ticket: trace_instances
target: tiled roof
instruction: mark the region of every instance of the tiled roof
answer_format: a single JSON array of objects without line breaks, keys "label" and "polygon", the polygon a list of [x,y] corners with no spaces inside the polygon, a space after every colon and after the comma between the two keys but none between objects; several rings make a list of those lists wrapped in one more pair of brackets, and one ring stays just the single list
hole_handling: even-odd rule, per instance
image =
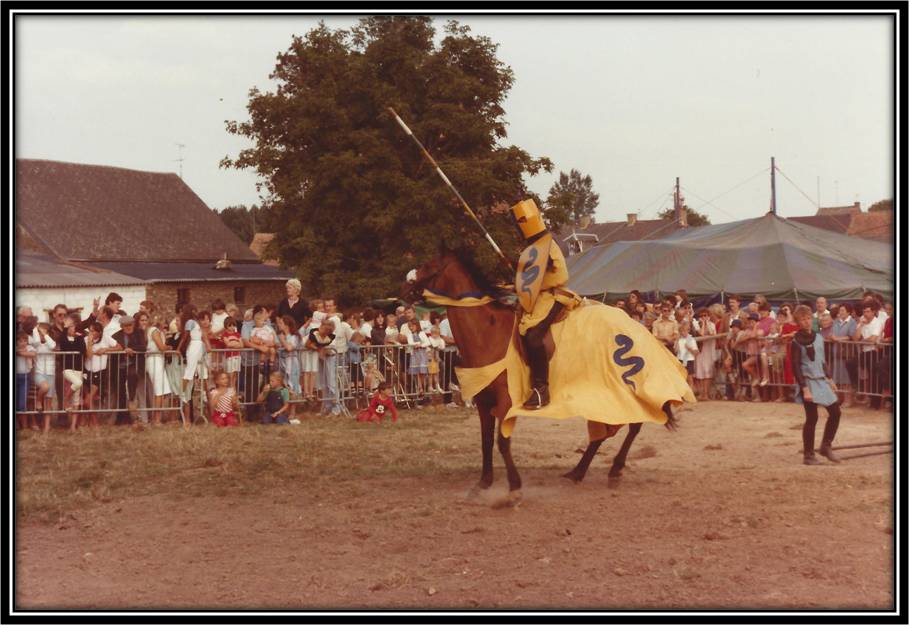
[{"label": "tiled roof", "polygon": [[16,163],[16,220],[32,238],[39,241],[58,257],[73,260],[216,260],[226,253],[230,260],[256,260],[255,256],[241,239],[232,232],[176,174],[148,172],[112,167],[42,160],[18,159]]},{"label": "tiled roof", "polygon": [[92,262],[91,266],[101,268],[131,276],[150,282],[227,281],[238,281],[286,280],[295,276],[290,272],[257,262],[247,263],[231,263],[230,267],[225,269],[215,269],[215,262]]},{"label": "tiled roof", "polygon": [[584,243],[584,249],[588,249],[593,245],[600,245],[620,240],[629,241],[656,239],[663,238],[682,229],[674,220],[659,219],[655,220],[637,220],[630,226],[627,221],[590,224],[586,228],[567,226],[562,228],[556,237],[560,248],[567,256],[568,246],[566,238],[571,236],[573,232],[579,234],[595,234],[599,240],[595,242],[587,237],[580,238]]},{"label": "tiled roof", "polygon": [[787,217],[787,219],[815,227],[824,229],[841,234],[847,234],[853,216],[849,214],[827,214],[825,215],[817,215],[805,216]]},{"label": "tiled roof", "polygon": [[877,211],[857,214],[852,216],[852,220],[849,229],[848,234],[863,238],[892,243],[893,239],[893,221],[894,215],[892,210],[888,211]]},{"label": "tiled roof", "polygon": [[29,253],[20,250],[16,256],[16,270],[15,274],[16,288],[51,288],[138,285],[146,284],[144,280],[105,269],[77,263],[68,263],[49,256]]}]

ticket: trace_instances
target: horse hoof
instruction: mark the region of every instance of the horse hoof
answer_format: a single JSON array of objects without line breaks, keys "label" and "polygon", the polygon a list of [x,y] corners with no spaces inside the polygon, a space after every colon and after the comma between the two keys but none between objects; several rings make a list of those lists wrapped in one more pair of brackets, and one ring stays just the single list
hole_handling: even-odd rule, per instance
[{"label": "horse hoof", "polygon": [[621,483],[621,474],[617,475],[609,475],[607,481],[607,488],[612,489],[617,488]]},{"label": "horse hoof", "polygon": [[512,508],[517,508],[522,501],[523,496],[520,490],[509,491],[507,496],[498,501],[493,504],[493,509]]},{"label": "horse hoof", "polygon": [[580,483],[583,478],[578,476],[574,471],[569,471],[561,476],[561,477],[569,480],[576,484]]}]

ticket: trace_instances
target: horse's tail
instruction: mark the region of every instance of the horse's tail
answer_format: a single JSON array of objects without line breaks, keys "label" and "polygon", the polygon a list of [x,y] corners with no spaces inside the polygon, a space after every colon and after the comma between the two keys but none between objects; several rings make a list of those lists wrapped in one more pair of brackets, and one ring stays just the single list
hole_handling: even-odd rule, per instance
[{"label": "horse's tail", "polygon": [[667,416],[667,422],[664,424],[667,430],[675,432],[678,428],[679,421],[678,417],[673,414],[671,407],[671,402],[668,401],[663,404],[662,409]]}]

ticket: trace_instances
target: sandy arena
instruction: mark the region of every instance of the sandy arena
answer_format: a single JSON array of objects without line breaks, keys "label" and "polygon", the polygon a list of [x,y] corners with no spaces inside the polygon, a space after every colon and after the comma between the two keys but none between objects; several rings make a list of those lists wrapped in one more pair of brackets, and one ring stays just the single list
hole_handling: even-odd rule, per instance
[{"label": "sandy arena", "polygon": [[[137,608],[298,609],[893,609],[892,453],[810,468],[800,463],[802,408],[795,404],[707,402],[680,413],[681,427],[676,433],[645,425],[634,446],[620,486],[607,489],[608,464],[626,432],[604,444],[585,481],[577,486],[559,477],[577,462],[586,435],[583,421],[520,420],[514,438],[514,455],[524,481],[524,501],[517,509],[497,509],[492,505],[506,493],[506,479],[497,451],[495,486],[476,500],[464,498],[480,474],[479,424],[475,412],[442,408],[402,412],[402,422],[377,426],[313,418],[296,427],[245,427],[230,432],[201,426],[186,434],[174,428],[138,432],[112,428],[99,432],[53,432],[47,440],[28,431],[19,439],[16,603],[19,609]],[[892,440],[891,413],[858,408],[845,410],[836,445]],[[160,467],[140,454],[156,444],[166,466]]]}]

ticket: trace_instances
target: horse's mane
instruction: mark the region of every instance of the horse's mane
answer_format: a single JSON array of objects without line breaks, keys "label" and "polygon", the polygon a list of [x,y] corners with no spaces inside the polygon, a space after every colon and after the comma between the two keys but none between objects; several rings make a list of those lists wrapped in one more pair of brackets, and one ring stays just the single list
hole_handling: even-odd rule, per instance
[{"label": "horse's mane", "polygon": [[514,294],[512,291],[500,285],[493,283],[486,273],[479,267],[469,249],[462,248],[457,250],[451,250],[450,252],[458,261],[484,294],[494,297],[497,301],[501,298]]}]

